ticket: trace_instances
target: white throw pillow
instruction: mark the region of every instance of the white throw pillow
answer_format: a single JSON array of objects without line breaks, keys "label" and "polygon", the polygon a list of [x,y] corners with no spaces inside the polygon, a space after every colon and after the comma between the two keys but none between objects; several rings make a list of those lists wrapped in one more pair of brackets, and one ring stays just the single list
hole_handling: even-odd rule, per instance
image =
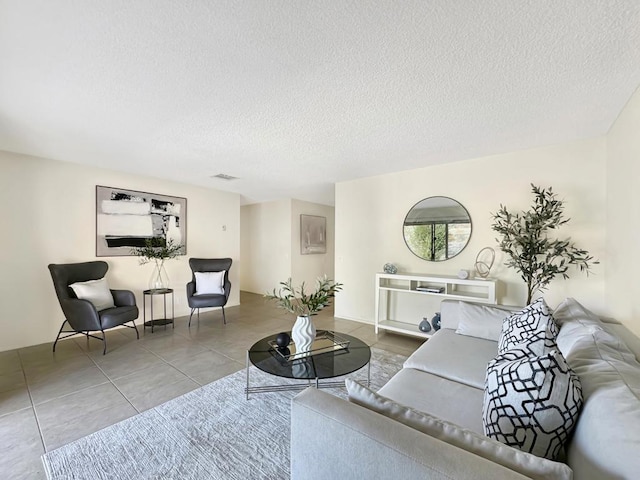
[{"label": "white throw pillow", "polygon": [[196,290],[195,295],[218,294],[224,294],[224,282],[225,270],[218,272],[194,272],[196,283]]},{"label": "white throw pillow", "polygon": [[70,285],[77,298],[90,301],[95,307],[99,311],[109,308],[113,308],[115,306],[113,298],[107,282],[105,278],[83,282],[77,282]]},{"label": "white throw pillow", "polygon": [[528,350],[515,348],[497,356],[487,367],[483,405],[483,427],[485,435],[506,444],[532,454],[552,460],[558,456],[576,423],[583,401],[581,384],[579,379],[558,350],[553,350],[541,356],[531,357]]},{"label": "white throw pillow", "polygon": [[542,297],[519,312],[514,313],[504,319],[502,330],[498,344],[498,353],[502,354],[515,347],[520,347],[524,344],[528,345],[531,355],[542,355],[555,347],[555,343],[559,330],[550,310]]},{"label": "white throw pillow", "polygon": [[[397,403],[388,398],[378,394],[348,377],[345,382],[351,402],[393,419],[407,426],[462,449],[480,456],[533,479],[572,479],[572,471],[567,465],[543,459],[521,451],[434,416]],[[430,452],[424,452],[426,456]]]},{"label": "white throw pillow", "polygon": [[498,341],[501,334],[504,319],[510,315],[510,311],[495,307],[464,302],[460,302],[459,309],[459,321],[456,333],[463,335],[486,339],[494,341]]}]

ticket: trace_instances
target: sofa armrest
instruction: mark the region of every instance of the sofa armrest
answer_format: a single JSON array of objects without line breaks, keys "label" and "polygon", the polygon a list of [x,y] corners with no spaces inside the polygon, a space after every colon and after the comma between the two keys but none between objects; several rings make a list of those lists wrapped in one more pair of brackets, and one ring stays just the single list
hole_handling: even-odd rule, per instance
[{"label": "sofa armrest", "polygon": [[377,413],[314,388],[308,388],[292,400],[291,419],[291,479],[308,480],[335,478],[360,480],[364,478],[440,479],[523,479],[527,477],[476,455],[439,440]]}]

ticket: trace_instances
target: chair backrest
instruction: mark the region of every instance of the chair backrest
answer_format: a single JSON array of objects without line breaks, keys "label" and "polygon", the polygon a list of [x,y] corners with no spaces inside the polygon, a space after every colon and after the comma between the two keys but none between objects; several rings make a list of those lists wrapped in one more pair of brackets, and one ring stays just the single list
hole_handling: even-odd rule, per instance
[{"label": "chair backrest", "polygon": [[52,264],[48,265],[52,278],[57,296],[60,301],[76,297],[69,285],[73,283],[99,279],[104,277],[109,268],[107,263],[103,261],[93,261],[89,262],[68,264]]},{"label": "chair backrest", "polygon": [[195,282],[195,276],[194,272],[214,272],[225,271],[224,284],[225,292],[230,288],[230,283],[228,278],[229,274],[229,270],[232,264],[232,259],[230,258],[211,259],[197,258],[189,258],[189,264],[192,271],[192,282]]}]

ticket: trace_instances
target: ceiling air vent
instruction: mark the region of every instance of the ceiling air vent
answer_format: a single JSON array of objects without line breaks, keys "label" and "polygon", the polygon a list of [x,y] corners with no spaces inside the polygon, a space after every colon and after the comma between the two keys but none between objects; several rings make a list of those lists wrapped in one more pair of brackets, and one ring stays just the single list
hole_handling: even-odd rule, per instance
[{"label": "ceiling air vent", "polygon": [[216,178],[229,181],[238,179],[238,177],[236,177],[229,175],[221,173],[216,175],[211,176],[211,178]]}]

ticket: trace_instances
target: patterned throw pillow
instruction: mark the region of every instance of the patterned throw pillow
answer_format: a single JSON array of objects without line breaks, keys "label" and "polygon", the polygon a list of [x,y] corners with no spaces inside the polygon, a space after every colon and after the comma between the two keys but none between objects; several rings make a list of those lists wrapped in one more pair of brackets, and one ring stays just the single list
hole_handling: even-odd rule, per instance
[{"label": "patterned throw pillow", "polygon": [[556,458],[576,423],[582,403],[582,391],[579,379],[558,350],[553,350],[542,356],[531,357],[526,349],[514,349],[496,357],[488,366],[483,405],[483,428],[486,436],[529,453],[552,460]]},{"label": "patterned throw pillow", "polygon": [[555,348],[555,340],[559,332],[558,327],[544,299],[540,298],[522,310],[509,316],[504,319],[498,346],[498,353],[502,354],[515,347],[522,348],[526,346],[529,355],[540,356]]}]

